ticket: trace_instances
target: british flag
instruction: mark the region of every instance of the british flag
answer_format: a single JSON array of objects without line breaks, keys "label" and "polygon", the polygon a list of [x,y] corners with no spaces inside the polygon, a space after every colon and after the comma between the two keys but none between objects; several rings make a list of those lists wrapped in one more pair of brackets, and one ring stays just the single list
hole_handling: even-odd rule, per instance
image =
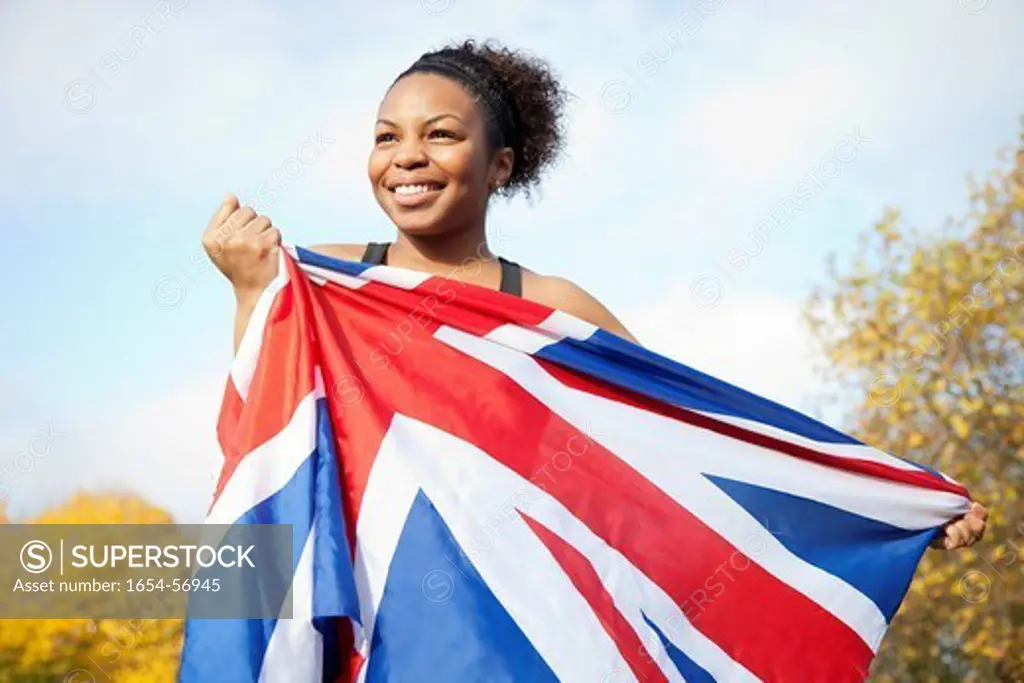
[{"label": "british flag", "polygon": [[295,539],[292,619],[192,620],[186,624],[181,681],[561,681],[587,683],[710,681],[862,681],[928,543],[941,525],[968,510],[970,497],[961,485],[935,471],[881,452],[804,415],[737,388],[543,305],[440,276],[337,260],[291,245],[282,250],[280,273],[260,299],[232,366],[217,429],[225,461],[207,521],[220,524],[291,523]]}]

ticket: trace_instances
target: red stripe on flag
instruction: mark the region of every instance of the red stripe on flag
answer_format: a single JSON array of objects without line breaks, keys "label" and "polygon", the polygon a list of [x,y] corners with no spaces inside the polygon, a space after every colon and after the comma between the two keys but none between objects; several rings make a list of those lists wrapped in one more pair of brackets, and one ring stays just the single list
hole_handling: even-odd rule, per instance
[{"label": "red stripe on flag", "polygon": [[341,292],[358,293],[355,298],[343,297],[358,308],[371,309],[378,313],[385,313],[386,318],[403,317],[394,333],[394,341],[407,335],[413,327],[425,328],[431,326],[448,325],[478,336],[484,336],[502,325],[513,324],[529,327],[537,326],[552,314],[553,309],[535,302],[454,279],[432,275],[414,288],[408,289],[365,278],[366,284],[356,289],[330,282],[320,287],[320,291],[335,293]]},{"label": "red stripe on flag", "polygon": [[[437,346],[432,335],[437,326],[432,314],[438,304],[432,292],[427,295],[380,284],[369,284],[357,290],[329,284],[316,292],[312,305],[317,312],[313,317],[316,337],[320,340],[321,364],[341,476],[341,490],[350,540],[354,546],[359,513],[367,481],[382,440],[394,415],[394,406],[382,382],[395,374],[394,361],[419,345]],[[443,372],[437,381],[445,381]]]},{"label": "red stripe on flag", "polygon": [[[590,561],[581,553],[535,519],[520,511],[524,520],[549,551],[594,612],[604,629],[615,643],[617,648],[638,680],[648,683],[668,682],[666,678],[628,620],[624,617],[615,604],[613,596],[608,592]],[[609,671],[605,680],[613,680],[615,671]]]},{"label": "red stripe on flag", "polygon": [[218,442],[222,452],[226,458],[237,459],[238,451],[235,443],[237,436],[238,425],[244,404],[233,382],[229,379],[226,383],[216,428]]},{"label": "red stripe on flag", "polygon": [[247,395],[236,416],[229,406],[224,423],[218,424],[218,431],[229,445],[214,497],[214,503],[243,458],[282,431],[291,420],[300,402],[311,394],[315,386],[313,370],[316,365],[308,310],[304,310],[303,302],[308,300],[308,281],[303,278],[296,279],[296,268],[290,259],[287,263],[291,280],[276,296],[271,306],[263,333],[261,350]]},{"label": "red stripe on flag", "polygon": [[445,305],[437,308],[436,323],[448,325],[479,336],[484,336],[503,324],[514,324],[528,327],[537,326],[552,314],[553,309],[538,303],[520,297],[441,277],[433,277],[418,286],[415,291],[436,291],[447,286],[451,291],[444,295]]}]

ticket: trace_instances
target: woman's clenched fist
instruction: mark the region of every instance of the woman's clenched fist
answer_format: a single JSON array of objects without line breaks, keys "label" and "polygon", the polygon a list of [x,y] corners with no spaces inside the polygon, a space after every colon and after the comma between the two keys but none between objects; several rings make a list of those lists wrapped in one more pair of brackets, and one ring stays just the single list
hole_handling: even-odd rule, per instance
[{"label": "woman's clenched fist", "polygon": [[281,240],[280,232],[273,227],[270,219],[257,213],[250,207],[240,205],[236,196],[229,193],[213,215],[202,238],[203,247],[215,265],[231,282],[239,299],[258,297],[278,273],[278,251]]}]

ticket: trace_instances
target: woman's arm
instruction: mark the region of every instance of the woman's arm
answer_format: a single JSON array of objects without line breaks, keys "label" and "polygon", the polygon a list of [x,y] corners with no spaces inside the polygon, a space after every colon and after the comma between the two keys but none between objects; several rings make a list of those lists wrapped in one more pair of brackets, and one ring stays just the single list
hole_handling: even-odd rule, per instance
[{"label": "woman's arm", "polygon": [[237,353],[243,335],[259,296],[276,275],[278,267],[278,250],[281,240],[280,232],[273,227],[270,218],[259,215],[251,207],[241,206],[235,194],[228,194],[210,219],[202,238],[202,244],[210,259],[232,284],[236,297],[236,312],[234,330],[234,353]]},{"label": "woman's arm", "polygon": [[259,300],[260,293],[248,294],[236,293],[236,311],[234,331],[233,353],[237,354],[242,338],[250,320],[257,301]]}]

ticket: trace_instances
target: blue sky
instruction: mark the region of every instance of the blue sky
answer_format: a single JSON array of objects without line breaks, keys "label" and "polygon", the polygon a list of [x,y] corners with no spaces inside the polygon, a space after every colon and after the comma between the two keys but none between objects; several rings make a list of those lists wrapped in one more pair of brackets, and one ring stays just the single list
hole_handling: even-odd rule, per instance
[{"label": "blue sky", "polygon": [[[135,489],[184,518],[196,519],[204,511],[217,454],[211,431],[231,351],[232,302],[229,287],[199,254],[199,239],[209,215],[228,190],[249,198],[269,183],[278,195],[263,209],[295,244],[389,238],[394,234],[369,193],[364,171],[376,105],[391,79],[424,50],[467,36],[494,37],[550,60],[577,98],[571,106],[568,154],[531,207],[521,200],[494,208],[490,227],[503,254],[541,272],[568,276],[601,299],[649,345],[679,360],[800,408],[813,411],[812,351],[797,316],[808,291],[824,279],[826,253],[851,254],[857,235],[891,206],[903,208],[910,223],[925,229],[966,208],[965,177],[994,167],[996,150],[1015,141],[1024,107],[1024,47],[1019,39],[1024,7],[1008,0],[937,0],[764,3],[746,0],[491,3],[466,0],[403,0],[386,4],[235,2],[107,2],[101,9],[15,0],[0,11],[0,147],[1,234],[0,281],[7,326],[0,338],[0,470],[18,478],[6,495],[12,514],[29,514],[82,486]],[[727,260],[816,167],[828,173],[810,202],[740,273]],[[66,433],[50,453],[10,470],[12,459],[49,423]],[[694,283],[712,276],[722,285],[710,305],[694,302]],[[840,144],[854,134],[864,140],[855,153]],[[285,160],[298,154],[311,161],[297,166]]]}]

